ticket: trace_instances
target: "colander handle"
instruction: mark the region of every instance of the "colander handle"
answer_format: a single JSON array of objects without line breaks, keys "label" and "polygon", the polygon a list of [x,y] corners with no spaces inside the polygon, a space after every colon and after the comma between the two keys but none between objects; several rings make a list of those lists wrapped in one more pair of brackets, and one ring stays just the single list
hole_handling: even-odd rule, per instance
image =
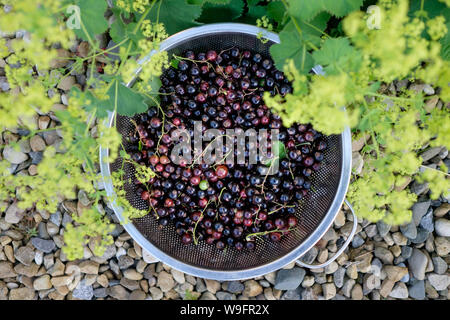
[{"label": "colander handle", "polygon": [[350,210],[353,215],[353,226],[351,232],[348,237],[344,244],[342,246],[332,258],[325,262],[321,264],[314,265],[310,264],[307,264],[299,260],[295,261],[297,265],[311,269],[316,269],[323,268],[327,266],[332,262],[337,259],[348,246],[352,240],[356,232],[358,223],[358,220],[353,209],[353,208],[346,198],[344,201],[349,208]]}]

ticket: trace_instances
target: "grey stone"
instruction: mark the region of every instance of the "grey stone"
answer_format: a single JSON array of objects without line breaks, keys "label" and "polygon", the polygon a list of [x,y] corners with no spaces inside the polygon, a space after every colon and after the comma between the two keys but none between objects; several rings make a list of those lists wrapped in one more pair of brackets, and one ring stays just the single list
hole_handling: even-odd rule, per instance
[{"label": "grey stone", "polygon": [[433,232],[434,230],[433,217],[433,210],[431,209],[429,209],[427,213],[422,218],[419,225],[421,227],[429,232]]},{"label": "grey stone", "polygon": [[408,224],[400,226],[400,229],[403,235],[409,239],[415,239],[417,236],[417,229],[415,224],[412,222],[408,223]]},{"label": "grey stone", "polygon": [[442,148],[443,147],[434,147],[427,150],[420,154],[423,160],[423,162],[425,162],[433,158],[439,154],[441,152]]},{"label": "grey stone", "polygon": [[408,259],[411,256],[413,248],[408,246],[402,246],[401,249],[401,255],[404,259]]},{"label": "grey stone", "polygon": [[420,227],[417,230],[417,236],[413,239],[411,239],[411,242],[415,244],[422,243],[426,241],[430,233],[430,232]]},{"label": "grey stone", "polygon": [[427,200],[429,201],[419,202],[414,204],[412,208],[413,217],[413,221],[416,226],[418,226],[422,218],[427,212],[430,206],[431,202],[431,200]]},{"label": "grey stone", "polygon": [[53,251],[54,250],[56,246],[54,241],[52,240],[46,240],[35,237],[34,236],[31,240],[31,242],[35,248],[45,253],[49,253]]},{"label": "grey stone", "polygon": [[393,262],[394,257],[392,253],[387,249],[383,247],[376,247],[374,253],[375,257],[379,258],[382,261],[386,264],[392,264]]},{"label": "grey stone", "polygon": [[244,291],[244,284],[238,281],[232,281],[228,283],[227,290],[228,291],[236,294],[240,293]]},{"label": "grey stone", "polygon": [[438,274],[443,274],[447,272],[448,266],[445,260],[440,257],[436,256],[438,257],[433,257],[432,260],[434,268],[434,272]]},{"label": "grey stone", "polygon": [[107,297],[107,293],[106,288],[105,288],[99,287],[101,288],[98,288],[93,291],[93,295],[97,298],[103,298]]},{"label": "grey stone", "polygon": [[418,249],[414,248],[411,257],[408,259],[409,269],[417,280],[424,280],[425,278],[425,271],[428,263],[428,259],[427,256]]},{"label": "grey stone", "polygon": [[450,284],[450,276],[446,274],[444,275],[433,274],[435,273],[428,275],[428,279],[430,283],[437,291],[446,290]]},{"label": "grey stone", "polygon": [[57,211],[55,213],[51,214],[49,220],[54,224],[59,227],[61,224],[62,220],[62,216],[61,212]]},{"label": "grey stone", "polygon": [[301,298],[302,290],[299,286],[297,289],[293,290],[288,290],[281,296],[280,300],[300,300]]},{"label": "grey stone", "polygon": [[112,297],[119,300],[128,300],[129,294],[129,293],[123,286],[119,285],[114,285],[114,286],[107,288],[107,294]]},{"label": "grey stone", "polygon": [[215,293],[218,300],[235,300],[235,296],[232,294],[228,292],[223,291],[219,291]]},{"label": "grey stone", "polygon": [[422,183],[424,184],[419,183],[416,181],[414,181],[411,185],[410,190],[417,195],[420,195],[428,191],[429,189],[429,184],[427,183]]},{"label": "grey stone", "polygon": [[42,161],[43,157],[43,152],[37,152],[31,151],[29,154],[32,160],[31,164],[35,164],[36,165],[40,163]]},{"label": "grey stone", "polygon": [[118,258],[118,262],[119,268],[123,270],[128,268],[134,264],[134,259],[126,255],[123,255]]},{"label": "grey stone", "polygon": [[408,288],[409,296],[414,299],[418,300],[422,300],[425,299],[425,284],[424,280],[421,280],[416,282]]},{"label": "grey stone", "polygon": [[296,267],[290,269],[283,269],[278,271],[275,282],[275,289],[282,290],[293,290],[300,286],[306,273],[304,269]]},{"label": "grey stone", "polygon": [[309,250],[308,250],[306,254],[302,256],[300,260],[308,264],[311,264],[315,260],[317,256],[319,251],[318,250],[316,247],[313,247]]},{"label": "grey stone", "polygon": [[357,248],[363,245],[365,241],[358,235],[355,235],[353,239],[352,240],[352,246],[353,248]]},{"label": "grey stone", "polygon": [[391,228],[391,226],[387,224],[380,220],[381,221],[378,221],[376,225],[377,225],[378,232],[381,237],[382,237],[386,236]]},{"label": "grey stone", "polygon": [[75,289],[74,289],[72,293],[73,297],[84,300],[91,300],[94,295],[94,291],[92,285],[86,285],[86,280],[82,280],[82,282],[81,280]]},{"label": "grey stone", "polygon": [[8,160],[10,163],[15,164],[19,164],[27,160],[28,158],[27,154],[20,151],[16,151],[13,147],[8,145],[8,146],[5,147],[3,151],[3,155],[4,159]]},{"label": "grey stone", "polygon": [[389,295],[390,297],[400,299],[404,299],[408,298],[408,289],[404,283],[400,282],[401,283],[397,283]]},{"label": "grey stone", "polygon": [[435,227],[436,233],[440,236],[446,237],[450,237],[450,220],[443,218],[439,219],[435,222]]},{"label": "grey stone", "polygon": [[377,226],[375,224],[371,224],[367,226],[364,230],[366,233],[367,237],[372,238],[377,235]]},{"label": "grey stone", "polygon": [[333,277],[334,283],[337,288],[341,288],[342,287],[344,282],[344,278],[346,271],[344,267],[339,267],[333,275]]}]

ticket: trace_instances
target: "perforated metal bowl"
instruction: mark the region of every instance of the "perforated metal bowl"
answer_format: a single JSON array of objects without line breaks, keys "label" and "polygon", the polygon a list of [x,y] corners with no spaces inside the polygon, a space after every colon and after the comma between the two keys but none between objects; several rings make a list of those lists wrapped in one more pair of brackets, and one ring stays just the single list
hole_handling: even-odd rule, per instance
[{"label": "perforated metal bowl", "polygon": [[[298,204],[296,215],[300,225],[277,243],[258,239],[255,251],[240,251],[230,248],[224,251],[218,250],[214,246],[204,243],[183,245],[171,225],[160,230],[155,218],[151,214],[124,225],[125,229],[140,246],[161,261],[180,271],[196,276],[219,280],[230,280],[251,278],[274,271],[297,259],[307,252],[323,235],[333,222],[343,202],[350,178],[351,162],[351,138],[350,131],[347,127],[342,134],[327,137],[328,147],[325,152],[323,165],[319,171],[313,175],[311,191]],[[186,50],[203,51],[213,49],[218,51],[235,46],[258,52],[268,57],[270,45],[280,42],[278,35],[250,25],[230,23],[221,23],[202,26],[185,30],[170,37],[161,44],[160,50],[165,50],[172,54],[180,54]],[[101,147],[100,152],[101,173],[104,178],[106,191],[109,197],[115,192],[110,179],[111,172],[119,169],[120,159],[110,165],[107,160],[109,150]],[[147,204],[137,196],[133,186],[126,185],[127,199],[136,207],[142,209],[147,208]],[[134,128],[129,118],[118,115],[117,120],[117,128],[124,137]],[[119,220],[123,221],[123,209],[115,203],[110,203]],[[134,167],[125,165],[126,178],[134,176]],[[269,42],[262,43],[256,36],[260,31]],[[154,51],[138,62],[142,65],[149,61]],[[108,125],[113,125],[114,114],[110,114]],[[317,74],[321,69],[313,69]],[[135,73],[140,73],[140,67]],[[133,85],[132,80],[128,85]],[[127,145],[124,139],[125,149]]]}]

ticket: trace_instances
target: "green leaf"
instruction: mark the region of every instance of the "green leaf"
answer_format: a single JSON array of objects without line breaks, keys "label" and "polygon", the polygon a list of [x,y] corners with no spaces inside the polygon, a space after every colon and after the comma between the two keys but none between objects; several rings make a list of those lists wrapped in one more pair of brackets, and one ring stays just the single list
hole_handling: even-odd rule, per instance
[{"label": "green leaf", "polygon": [[440,38],[441,48],[441,57],[445,60],[450,61],[450,21],[446,23],[447,31],[446,35],[441,39]]},{"label": "green leaf", "polygon": [[112,39],[115,43],[120,43],[126,36],[127,32],[125,23],[124,23],[119,14],[119,16],[116,16],[116,20],[112,23],[111,28],[109,33]]},{"label": "green leaf", "polygon": [[[77,5],[80,9],[80,20],[81,25],[82,25],[80,29],[74,29],[75,34],[79,37],[85,40],[89,40],[90,37],[93,41],[95,35],[100,34],[106,31],[108,27],[108,24],[104,16],[104,14],[107,8],[107,4],[106,0],[76,0],[71,3]],[[83,29],[83,25],[88,34],[89,38],[88,36]]]},{"label": "green leaf", "polygon": [[276,22],[281,23],[283,19],[286,12],[286,8],[285,7],[281,1],[271,1],[267,6],[267,13],[269,17],[276,21]]},{"label": "green leaf", "polygon": [[116,79],[108,91],[109,101],[112,110],[116,109],[115,108],[115,103],[117,98],[117,110],[118,114],[128,116],[132,116],[139,113],[145,112],[148,108],[144,101],[144,99],[142,95],[125,86]]},{"label": "green leaf", "polygon": [[109,100],[100,100],[93,95],[92,91],[89,90],[83,91],[76,87],[72,87],[70,91],[70,97],[82,102],[83,107],[86,111],[91,112],[95,112],[97,117],[104,118],[108,116],[108,111],[112,111],[112,107]]},{"label": "green leaf", "polygon": [[221,2],[213,3],[210,1],[205,2],[202,7],[202,13],[198,21],[204,23],[225,22],[239,18],[242,14],[245,5],[243,0],[228,0],[228,2]]},{"label": "green leaf", "polygon": [[329,38],[324,43],[320,50],[314,52],[312,55],[316,63],[321,65],[324,67],[324,71],[328,74],[338,74],[341,72],[357,71],[361,65],[362,59],[362,55],[355,48],[351,46],[349,40],[346,38]]},{"label": "green leaf", "polygon": [[333,15],[337,17],[342,17],[346,15],[351,12],[359,9],[363,3],[363,0],[287,0],[289,6],[288,10],[289,14],[299,19],[306,21],[312,20],[319,12],[326,11]]},{"label": "green leaf", "polygon": [[[272,45],[270,51],[272,57],[278,69],[283,70],[284,63],[288,59],[293,59],[295,65],[299,72],[307,74],[314,65],[314,61],[311,55],[308,51],[311,49],[310,43],[317,46],[320,42],[320,38],[321,32],[309,26],[302,22],[298,22],[299,26],[302,31],[300,34],[291,20],[279,34],[281,43]],[[321,13],[308,24],[314,25],[318,30],[324,30],[329,17],[328,13]]]},{"label": "green leaf", "polygon": [[267,161],[264,165],[271,167],[273,161],[278,161],[282,159],[286,158],[287,154],[286,148],[283,142],[279,141],[277,141],[273,147],[273,158]]},{"label": "green leaf", "polygon": [[[185,0],[175,0],[165,1],[161,0],[156,3],[147,17],[152,21],[158,21],[164,24],[168,33],[172,34],[199,24],[199,23],[194,21],[199,18],[201,13],[201,5],[190,4]],[[157,16],[159,11],[159,17]]]}]

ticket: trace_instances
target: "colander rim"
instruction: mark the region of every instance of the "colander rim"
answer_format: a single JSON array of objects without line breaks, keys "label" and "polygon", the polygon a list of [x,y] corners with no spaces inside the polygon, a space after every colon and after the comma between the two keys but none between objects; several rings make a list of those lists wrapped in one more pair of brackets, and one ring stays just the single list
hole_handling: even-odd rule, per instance
[{"label": "colander rim", "polygon": [[[212,270],[191,265],[183,262],[167,254],[155,246],[143,236],[132,222],[121,224],[128,233],[141,247],[160,261],[175,269],[194,276],[222,281],[249,279],[275,271],[298,259],[303,255],[319,241],[334,221],[343,203],[350,180],[351,172],[351,137],[350,128],[346,127],[341,134],[342,148],[341,156],[342,166],[338,187],[334,198],[327,212],[318,226],[301,244],[280,258],[260,266],[241,270]],[[198,36],[221,33],[241,33],[255,36],[262,31],[264,37],[275,43],[281,43],[277,34],[255,26],[241,23],[214,23],[191,28],[179,32],[169,37],[161,43],[160,50],[169,50],[179,42]],[[100,168],[106,192],[109,198],[113,197],[115,193],[111,178],[111,171],[108,161],[109,149],[100,145],[99,156]],[[109,204],[119,221],[124,223],[123,210],[115,201]],[[156,51],[154,50],[137,62],[140,66],[147,62]],[[113,124],[114,112],[110,112],[106,125],[110,128]],[[312,69],[317,74],[324,73],[319,65]],[[136,77],[125,85],[132,86]],[[134,72],[136,76],[141,70],[141,66]]]}]

